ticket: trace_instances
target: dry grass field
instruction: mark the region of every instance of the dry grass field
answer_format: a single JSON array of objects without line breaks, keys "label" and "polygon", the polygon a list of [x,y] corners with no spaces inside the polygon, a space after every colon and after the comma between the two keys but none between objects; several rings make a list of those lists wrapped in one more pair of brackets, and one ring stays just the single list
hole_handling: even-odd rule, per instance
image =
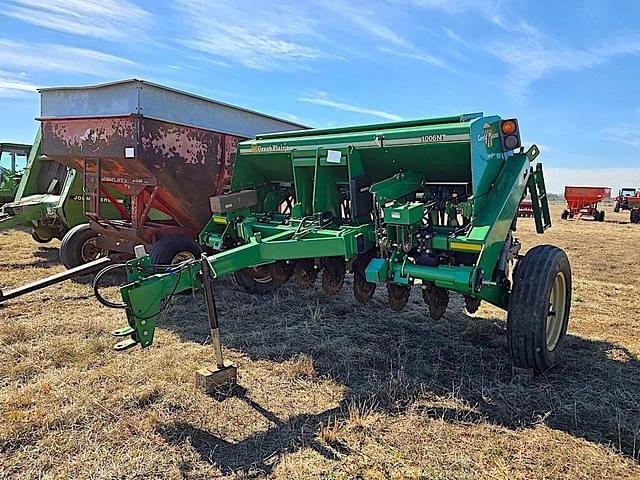
[{"label": "dry grass field", "polygon": [[[554,207],[554,227],[543,236],[535,236],[532,219],[520,220],[519,236],[526,248],[538,243],[556,243],[568,251],[574,274],[573,305],[564,364],[532,380],[512,377],[506,344],[504,313],[485,304],[472,317],[463,312],[461,297],[454,296],[442,321],[430,321],[417,288],[404,312],[395,315],[387,306],[383,288],[377,291],[371,304],[362,307],[353,300],[349,279],[340,295],[329,298],[318,289],[300,292],[292,284],[267,297],[247,295],[227,279],[216,288],[225,353],[239,366],[241,388],[227,399],[216,399],[195,390],[194,371],[213,360],[202,294],[176,296],[164,315],[152,349],[114,353],[110,331],[124,325],[124,312],[103,308],[94,299],[86,277],[10,302],[0,309],[0,478],[257,478],[569,479],[640,478],[640,252],[640,225],[559,220],[560,207]],[[0,234],[0,286],[11,287],[61,270],[56,244],[39,246],[23,231]],[[607,218],[626,220],[629,213],[614,215],[609,207]],[[114,297],[118,290],[113,286],[105,292]]]}]

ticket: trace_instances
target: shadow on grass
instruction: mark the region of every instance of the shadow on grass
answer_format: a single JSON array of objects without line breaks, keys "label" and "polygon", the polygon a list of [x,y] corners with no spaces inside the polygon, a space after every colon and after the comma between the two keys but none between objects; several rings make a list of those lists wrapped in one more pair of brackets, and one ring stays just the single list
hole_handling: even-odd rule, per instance
[{"label": "shadow on grass", "polygon": [[[444,320],[430,321],[417,287],[413,292],[408,307],[398,315],[387,308],[384,292],[376,293],[372,303],[359,306],[346,290],[352,286],[347,281],[341,294],[330,298],[318,290],[302,291],[289,286],[269,296],[250,296],[228,281],[216,288],[224,346],[244,353],[252,358],[282,362],[304,355],[310,358],[318,375],[330,377],[347,386],[347,394],[342,406],[319,414],[296,417],[238,443],[230,444],[193,425],[166,425],[161,433],[169,443],[187,434],[204,460],[213,462],[228,471],[251,468],[268,469],[262,458],[275,450],[281,453],[312,443],[318,425],[332,416],[343,415],[349,402],[366,399],[388,413],[402,414],[409,406],[423,415],[458,423],[487,422],[513,429],[531,428],[541,423],[572,435],[609,446],[637,460],[636,440],[640,429],[640,381],[638,359],[622,346],[603,341],[594,341],[572,336],[567,338],[563,363],[548,373],[527,380],[512,376],[503,320],[493,318],[473,318],[463,313],[462,298],[453,296]],[[188,340],[202,343],[209,334],[202,295],[175,297],[160,323]],[[435,398],[455,399],[455,406],[439,407],[443,402],[428,402]],[[300,422],[316,426],[301,433]]]},{"label": "shadow on grass", "polygon": [[8,262],[4,262],[3,265],[5,267],[18,269],[27,267],[46,268],[53,266],[60,265],[61,261],[59,255],[59,249],[55,247],[39,246],[33,253],[34,258],[30,261]]},{"label": "shadow on grass", "polygon": [[[214,463],[220,467],[225,474],[241,471],[251,471],[259,475],[269,474],[275,465],[278,457],[287,453],[291,453],[303,448],[311,448],[326,458],[334,460],[338,458],[337,452],[348,453],[346,449],[338,445],[328,448],[317,440],[317,425],[328,422],[341,414],[341,409],[337,407],[318,414],[301,415],[293,417],[284,422],[247,396],[245,391],[241,389],[235,395],[272,423],[272,427],[240,442],[230,442],[196,426],[188,423],[177,423],[159,426],[156,430],[168,443],[178,444],[187,438],[203,460]],[[188,470],[182,473],[188,475]]]}]

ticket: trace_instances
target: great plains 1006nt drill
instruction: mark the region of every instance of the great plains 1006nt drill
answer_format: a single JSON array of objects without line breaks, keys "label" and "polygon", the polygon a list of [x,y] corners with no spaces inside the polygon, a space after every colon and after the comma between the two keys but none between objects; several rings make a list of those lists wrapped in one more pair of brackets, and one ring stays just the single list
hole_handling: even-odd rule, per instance
[{"label": "great plains 1006nt drill", "polygon": [[99,300],[106,304],[126,309],[128,326],[113,333],[127,338],[115,346],[121,350],[137,345],[151,346],[157,321],[168,297],[186,290],[203,288],[216,356],[215,366],[200,371],[197,377],[204,386],[235,378],[235,368],[223,363],[212,280],[233,272],[239,284],[252,291],[267,292],[294,277],[300,286],[309,288],[320,274],[323,291],[332,295],[341,289],[347,271],[352,271],[354,296],[362,303],[370,299],[378,284],[385,284],[390,307],[398,312],[406,305],[411,288],[420,288],[432,319],[443,317],[451,291],[464,295],[467,312],[475,312],[482,299],[507,311],[507,338],[514,368],[543,373],[557,363],[566,335],[571,299],[571,270],[565,251],[550,245],[539,245],[520,255],[521,243],[514,237],[519,202],[528,194],[531,200],[536,230],[541,234],[551,224],[541,164],[531,166],[539,151],[535,145],[523,151],[517,120],[477,114],[457,116],[372,125],[265,134],[239,144],[230,194],[211,197],[212,216],[200,235],[200,243],[213,254],[172,266],[153,265],[143,249],[126,266],[129,283],[120,290],[124,302],[117,305],[99,296],[100,273],[93,284]]}]

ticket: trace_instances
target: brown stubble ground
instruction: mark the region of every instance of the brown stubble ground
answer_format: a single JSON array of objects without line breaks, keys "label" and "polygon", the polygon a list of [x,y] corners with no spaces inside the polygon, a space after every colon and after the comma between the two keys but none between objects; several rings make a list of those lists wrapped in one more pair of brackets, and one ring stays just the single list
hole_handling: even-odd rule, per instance
[{"label": "brown stubble ground", "polygon": [[[241,390],[225,400],[209,397],[194,388],[194,370],[211,362],[212,355],[201,294],[175,297],[164,316],[152,349],[114,353],[109,332],[125,323],[122,311],[106,309],[94,301],[88,280],[72,282],[7,303],[0,315],[0,478],[263,478],[323,478],[562,479],[639,478],[640,420],[640,306],[637,298],[640,275],[640,227],[633,225],[558,220],[544,236],[536,237],[531,220],[522,220],[518,231],[524,246],[552,242],[568,250],[574,274],[574,300],[565,362],[553,371],[529,381],[511,376],[504,329],[505,313],[484,304],[474,316],[464,314],[460,297],[454,296],[443,321],[430,321],[417,288],[403,313],[393,314],[386,305],[384,288],[377,291],[373,303],[361,307],[352,297],[349,279],[340,295],[330,298],[316,289],[301,292],[291,285],[267,297],[247,295],[229,281],[221,281],[216,290],[226,353],[239,366]],[[57,262],[57,245],[37,246],[25,231],[0,234],[0,285],[8,288],[64,269]],[[608,218],[625,220],[629,214],[613,215],[609,207]],[[105,291],[115,297],[115,286]]]}]

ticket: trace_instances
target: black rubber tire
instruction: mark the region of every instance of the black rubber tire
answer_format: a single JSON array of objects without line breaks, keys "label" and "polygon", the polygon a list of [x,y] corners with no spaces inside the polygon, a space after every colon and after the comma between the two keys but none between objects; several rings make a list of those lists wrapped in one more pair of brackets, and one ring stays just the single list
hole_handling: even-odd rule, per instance
[{"label": "black rubber tire", "polygon": [[569,214],[570,213],[566,210],[564,210],[561,215],[561,219],[564,220],[566,220],[568,218]]},{"label": "black rubber tire", "polygon": [[88,260],[83,257],[82,249],[86,242],[97,236],[97,232],[93,231],[88,223],[84,223],[76,226],[68,231],[63,238],[60,247],[60,257],[62,262],[68,270],[78,266],[85,264]]},{"label": "black rubber tire", "polygon": [[598,219],[599,222],[604,222],[605,218],[605,212],[604,210],[599,212]]},{"label": "black rubber tire", "polygon": [[[532,370],[537,373],[543,373],[559,363],[562,350],[565,341],[571,305],[571,268],[565,252],[560,248],[550,245],[541,245],[533,248],[518,263],[518,267],[514,274],[514,285],[510,297],[507,321],[507,335],[511,357],[514,367]],[[549,299],[555,279],[560,272],[564,275],[566,289],[564,303],[564,313],[558,339],[553,348],[549,349],[547,345],[546,329],[550,306]]]},{"label": "black rubber tire", "polygon": [[[151,263],[155,265],[170,265],[182,262],[175,257],[183,252],[187,252],[193,255],[193,259],[199,259],[201,255],[202,250],[195,240],[187,236],[181,235],[162,236],[151,248],[150,255]],[[186,256],[183,260],[187,260]]]},{"label": "black rubber tire", "polygon": [[235,272],[234,276],[236,283],[249,293],[258,294],[262,295],[273,292],[279,286],[278,282],[274,279],[275,273],[273,264],[263,266],[254,268],[248,268]]},{"label": "black rubber tire", "polygon": [[636,224],[640,222],[640,210],[636,209],[632,209],[630,212],[630,221],[632,224]]}]

